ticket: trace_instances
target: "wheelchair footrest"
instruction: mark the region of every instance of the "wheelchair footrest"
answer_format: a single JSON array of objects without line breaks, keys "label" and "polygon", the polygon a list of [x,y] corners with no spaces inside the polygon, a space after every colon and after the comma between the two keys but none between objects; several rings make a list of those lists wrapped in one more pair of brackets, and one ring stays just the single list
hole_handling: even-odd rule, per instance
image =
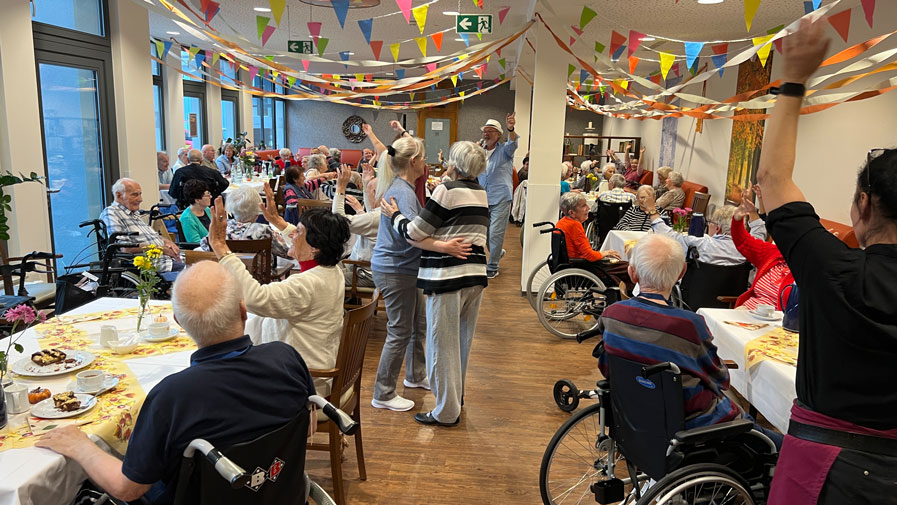
[{"label": "wheelchair footrest", "polygon": [[622,480],[615,478],[597,482],[591,485],[591,490],[595,496],[595,501],[600,504],[612,504],[621,502],[624,498],[624,485]]}]

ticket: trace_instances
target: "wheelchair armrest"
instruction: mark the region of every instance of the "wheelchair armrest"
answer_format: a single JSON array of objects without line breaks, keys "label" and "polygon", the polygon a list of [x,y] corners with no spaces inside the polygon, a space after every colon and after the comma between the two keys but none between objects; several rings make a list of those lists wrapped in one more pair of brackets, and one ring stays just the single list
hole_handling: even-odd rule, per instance
[{"label": "wheelchair armrest", "polygon": [[194,250],[199,247],[200,247],[200,243],[182,242],[177,242],[176,245],[182,250]]},{"label": "wheelchair armrest", "polygon": [[337,408],[321,396],[313,395],[308,398],[308,402],[315,405],[322,410],[325,415],[338,426],[341,432],[347,435],[354,435],[360,425],[343,411]]},{"label": "wheelchair armrest", "polygon": [[673,441],[679,444],[696,444],[716,439],[720,439],[749,432],[753,428],[754,424],[751,420],[745,418],[731,421],[677,432],[674,436]]},{"label": "wheelchair armrest", "polygon": [[225,456],[210,443],[203,439],[193,439],[184,451],[182,455],[186,458],[192,458],[197,449],[224,479],[228,481],[233,489],[239,489],[249,482],[251,475],[238,465]]}]

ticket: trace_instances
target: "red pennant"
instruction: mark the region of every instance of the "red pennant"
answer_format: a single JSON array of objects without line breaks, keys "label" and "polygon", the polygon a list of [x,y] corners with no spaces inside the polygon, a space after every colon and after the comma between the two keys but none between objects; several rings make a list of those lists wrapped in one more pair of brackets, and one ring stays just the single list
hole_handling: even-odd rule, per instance
[{"label": "red pennant", "polygon": [[574,25],[571,25],[571,29],[572,28],[574,32],[576,32],[578,36],[580,36],[584,33],[583,30],[582,30]]},{"label": "red pennant", "polygon": [[782,42],[784,38],[780,38],[773,41],[773,45],[776,50],[779,54],[782,54]]},{"label": "red pennant", "polygon": [[373,82],[373,74],[365,74],[365,81],[369,82]]},{"label": "red pennant", "polygon": [[720,43],[722,44],[718,44],[711,47],[712,51],[715,55],[719,55],[726,54],[728,50],[728,43]]},{"label": "red pennant", "polygon": [[504,21],[510,9],[511,8],[506,6],[506,7],[501,8],[498,13],[499,14],[499,18],[500,26]]},{"label": "red pennant", "polygon": [[653,82],[658,85],[660,85],[661,77],[663,77],[659,74],[658,74],[651,76],[649,79]]},{"label": "red pennant", "polygon": [[677,61],[673,66],[671,70],[673,71],[676,76],[676,77],[680,77],[679,63]]},{"label": "red pennant", "polygon": [[612,35],[610,45],[610,54],[615,55],[617,51],[626,41],[626,37],[623,35],[615,31],[612,31]]},{"label": "red pennant", "polygon": [[830,23],[835,29],[844,41],[847,42],[849,33],[851,13],[851,9],[847,9],[839,13],[832,15],[827,18]]},{"label": "red pennant", "polygon": [[441,47],[443,39],[443,36],[444,32],[439,32],[431,35],[431,39],[432,39],[437,50],[437,52],[441,51]]},{"label": "red pennant", "polygon": [[383,41],[371,41],[370,46],[374,55],[375,59],[379,60],[380,58],[381,50],[383,45]]},{"label": "red pennant", "polygon": [[873,25],[873,18],[876,2],[876,0],[861,0],[861,2],[864,12],[867,23],[871,28]]},{"label": "red pennant", "polygon": [[482,66],[478,66],[474,68],[474,70],[478,77],[481,79],[483,78],[483,68]]},{"label": "red pennant", "polygon": [[639,58],[634,56],[629,56],[629,72],[630,74],[634,74],[637,66],[639,62]]},{"label": "red pennant", "polygon": [[499,58],[501,58],[501,50],[503,50],[499,47],[496,52]]},{"label": "red pennant", "polygon": [[632,30],[629,31],[629,37],[628,56],[632,56],[636,49],[640,46],[642,38],[645,37],[645,34]]},{"label": "red pennant", "polygon": [[571,46],[575,43],[576,39],[575,38],[571,36],[570,39],[569,46]]},{"label": "red pennant", "polygon": [[322,24],[321,22],[308,22],[307,25],[311,36],[313,40],[315,45],[317,45],[321,30]]}]

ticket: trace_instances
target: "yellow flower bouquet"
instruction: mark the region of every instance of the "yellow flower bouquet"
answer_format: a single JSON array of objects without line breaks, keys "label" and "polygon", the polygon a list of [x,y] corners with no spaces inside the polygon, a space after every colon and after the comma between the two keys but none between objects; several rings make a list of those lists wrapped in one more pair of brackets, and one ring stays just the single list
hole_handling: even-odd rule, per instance
[{"label": "yellow flower bouquet", "polygon": [[134,258],[133,262],[134,266],[138,268],[138,274],[140,281],[137,286],[139,305],[137,328],[138,333],[141,330],[142,320],[144,316],[148,302],[156,291],[156,287],[160,280],[156,268],[156,262],[162,255],[163,251],[158,245],[149,245],[144,250],[143,254]]}]

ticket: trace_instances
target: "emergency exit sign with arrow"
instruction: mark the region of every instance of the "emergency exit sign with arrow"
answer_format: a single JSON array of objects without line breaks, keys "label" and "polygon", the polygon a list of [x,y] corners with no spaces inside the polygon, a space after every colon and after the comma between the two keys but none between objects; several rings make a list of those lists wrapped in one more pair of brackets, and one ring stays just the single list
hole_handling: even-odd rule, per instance
[{"label": "emergency exit sign with arrow", "polygon": [[492,34],[492,15],[464,14],[456,16],[456,33],[473,33]]},{"label": "emergency exit sign with arrow", "polygon": [[288,51],[290,52],[304,54],[313,54],[313,46],[311,41],[306,41],[288,40]]}]

